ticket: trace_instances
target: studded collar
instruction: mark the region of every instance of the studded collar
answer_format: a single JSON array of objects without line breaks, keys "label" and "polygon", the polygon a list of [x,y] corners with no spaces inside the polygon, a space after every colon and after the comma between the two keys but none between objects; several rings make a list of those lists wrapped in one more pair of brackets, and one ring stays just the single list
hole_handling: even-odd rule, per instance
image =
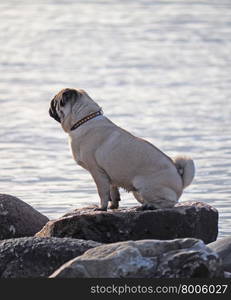
[{"label": "studded collar", "polygon": [[92,113],[89,115],[88,115],[77,122],[71,127],[71,131],[75,130],[77,128],[88,121],[98,116],[103,114],[101,108],[99,111]]}]

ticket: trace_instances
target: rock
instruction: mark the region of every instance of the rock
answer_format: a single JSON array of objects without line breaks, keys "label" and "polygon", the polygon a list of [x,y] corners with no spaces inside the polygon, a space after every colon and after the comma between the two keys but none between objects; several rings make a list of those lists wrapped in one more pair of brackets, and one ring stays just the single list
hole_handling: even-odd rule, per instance
[{"label": "rock", "polygon": [[53,236],[60,237],[69,237],[89,240],[93,240],[104,243],[110,243],[129,240],[154,239],[162,239],[160,240],[179,238],[192,237],[201,239],[206,243],[216,240],[218,232],[218,213],[216,209],[202,202],[186,202],[184,203],[178,203],[175,208],[141,211],[137,211],[137,207],[114,210],[108,210],[107,212],[97,211],[93,211],[92,207],[87,207],[73,211],[56,220],[49,221],[36,236],[41,237],[49,237]]},{"label": "rock", "polygon": [[212,243],[208,244],[208,248],[209,247],[219,255],[222,260],[223,264],[224,270],[228,272],[231,272],[231,237],[229,236],[230,237],[226,237],[219,239],[216,241]]},{"label": "rock", "polygon": [[17,238],[4,240],[0,241],[0,278],[30,278],[47,277],[61,265],[73,258],[83,254],[88,249],[101,245],[97,242],[80,240],[68,238],[46,238],[25,237],[21,238]]},{"label": "rock", "polygon": [[81,256],[77,257],[66,263],[49,276],[51,278],[133,278],[207,278],[224,277],[221,261],[217,254],[205,245],[201,240],[190,238],[161,241],[163,240],[146,240],[121,242],[103,245],[87,251]]},{"label": "rock", "polygon": [[231,278],[231,273],[229,272],[224,272],[224,278]]},{"label": "rock", "polygon": [[3,239],[21,237],[28,236],[32,236],[42,228],[49,220],[48,218],[23,201],[13,196],[5,194],[0,194],[0,240]]}]

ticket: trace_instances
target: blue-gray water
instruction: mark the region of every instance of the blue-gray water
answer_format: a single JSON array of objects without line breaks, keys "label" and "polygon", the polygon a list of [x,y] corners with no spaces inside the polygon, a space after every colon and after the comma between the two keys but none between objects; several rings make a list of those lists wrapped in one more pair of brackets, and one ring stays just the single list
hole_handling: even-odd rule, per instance
[{"label": "blue-gray water", "polygon": [[[105,115],[113,121],[136,135],[147,139],[169,155],[184,154],[192,156],[196,165],[196,177],[191,186],[186,189],[180,200],[204,201],[219,210],[219,237],[231,234],[231,143],[230,139],[231,127],[231,4],[230,0],[179,1],[123,0],[81,1],[67,0],[25,1],[2,0],[0,6],[0,192],[15,195],[28,203],[51,219],[58,217],[75,208],[98,203],[98,197],[94,183],[88,173],[76,165],[70,154],[67,137],[57,122],[50,118],[48,114],[49,102],[58,91],[65,87],[83,88],[103,107]],[[131,206],[138,205],[131,195],[122,191],[122,205]]]}]

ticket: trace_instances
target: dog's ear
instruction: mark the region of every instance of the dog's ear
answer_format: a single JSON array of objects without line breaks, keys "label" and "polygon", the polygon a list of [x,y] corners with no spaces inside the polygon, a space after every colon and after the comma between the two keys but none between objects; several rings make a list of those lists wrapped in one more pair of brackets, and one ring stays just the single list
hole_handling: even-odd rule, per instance
[{"label": "dog's ear", "polygon": [[70,89],[68,88],[64,90],[61,97],[60,106],[66,106],[64,105],[68,102],[71,102],[73,105],[75,101],[76,101],[79,96],[79,94],[77,90],[73,89]]}]

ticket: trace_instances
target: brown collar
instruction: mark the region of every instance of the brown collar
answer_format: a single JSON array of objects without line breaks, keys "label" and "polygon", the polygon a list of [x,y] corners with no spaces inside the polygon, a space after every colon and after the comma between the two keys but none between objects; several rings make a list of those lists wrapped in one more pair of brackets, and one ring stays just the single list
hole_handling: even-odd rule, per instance
[{"label": "brown collar", "polygon": [[71,131],[74,130],[83,124],[92,119],[96,117],[97,116],[102,115],[102,111],[100,108],[100,110],[89,115],[83,118],[72,126],[71,129]]}]

